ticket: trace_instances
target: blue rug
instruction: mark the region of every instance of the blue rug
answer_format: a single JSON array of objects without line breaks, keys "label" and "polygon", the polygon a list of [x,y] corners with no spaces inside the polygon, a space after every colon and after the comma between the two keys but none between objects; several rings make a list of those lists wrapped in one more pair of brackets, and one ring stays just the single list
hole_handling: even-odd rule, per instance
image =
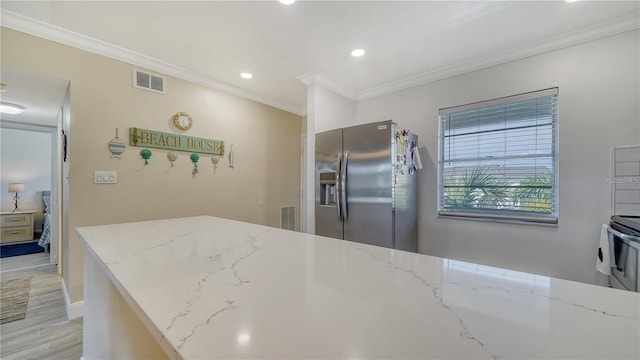
[{"label": "blue rug", "polygon": [[0,246],[0,258],[10,257],[31,254],[37,253],[44,252],[44,248],[40,247],[37,241],[32,242],[19,244],[6,245]]}]

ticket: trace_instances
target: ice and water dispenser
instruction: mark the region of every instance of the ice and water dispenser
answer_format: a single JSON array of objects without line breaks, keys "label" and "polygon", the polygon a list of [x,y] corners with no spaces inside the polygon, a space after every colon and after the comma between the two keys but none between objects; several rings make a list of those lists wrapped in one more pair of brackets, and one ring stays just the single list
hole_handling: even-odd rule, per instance
[{"label": "ice and water dispenser", "polygon": [[319,174],[320,176],[320,205],[327,206],[335,206],[336,204],[335,200],[337,192],[336,183],[337,185],[337,172],[324,172]]}]

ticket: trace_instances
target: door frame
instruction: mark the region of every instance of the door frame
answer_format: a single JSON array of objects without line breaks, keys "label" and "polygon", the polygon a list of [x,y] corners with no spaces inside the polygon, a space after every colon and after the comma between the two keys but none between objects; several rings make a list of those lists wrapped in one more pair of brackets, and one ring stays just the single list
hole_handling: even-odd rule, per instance
[{"label": "door frame", "polygon": [[301,211],[300,218],[300,232],[307,232],[307,223],[306,219],[307,215],[306,196],[308,195],[305,190],[306,178],[306,164],[307,142],[307,134],[302,132],[301,137],[301,168],[300,187],[300,207]]}]

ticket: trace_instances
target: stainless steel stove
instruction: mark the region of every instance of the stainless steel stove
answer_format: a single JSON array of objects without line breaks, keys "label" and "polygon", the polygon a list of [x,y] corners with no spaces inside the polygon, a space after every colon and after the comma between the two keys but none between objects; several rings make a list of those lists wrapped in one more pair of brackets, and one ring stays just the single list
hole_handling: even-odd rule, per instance
[{"label": "stainless steel stove", "polygon": [[625,289],[631,291],[640,292],[640,260],[639,256],[640,252],[640,216],[630,216],[619,215],[611,217],[608,230],[609,236],[610,250],[612,254],[612,266],[611,285],[615,288]]}]

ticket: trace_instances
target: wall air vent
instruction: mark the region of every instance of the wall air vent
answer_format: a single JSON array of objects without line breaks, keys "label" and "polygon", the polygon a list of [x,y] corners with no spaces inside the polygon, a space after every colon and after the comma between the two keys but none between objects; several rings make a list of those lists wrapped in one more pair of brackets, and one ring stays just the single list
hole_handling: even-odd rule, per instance
[{"label": "wall air vent", "polygon": [[162,76],[142,71],[137,69],[133,69],[133,86],[136,88],[142,89],[162,94],[166,94],[165,83],[166,79]]},{"label": "wall air vent", "polygon": [[290,206],[286,207],[282,207],[281,210],[281,217],[280,219],[281,225],[280,225],[282,229],[291,230],[295,230],[295,207],[293,206]]}]

